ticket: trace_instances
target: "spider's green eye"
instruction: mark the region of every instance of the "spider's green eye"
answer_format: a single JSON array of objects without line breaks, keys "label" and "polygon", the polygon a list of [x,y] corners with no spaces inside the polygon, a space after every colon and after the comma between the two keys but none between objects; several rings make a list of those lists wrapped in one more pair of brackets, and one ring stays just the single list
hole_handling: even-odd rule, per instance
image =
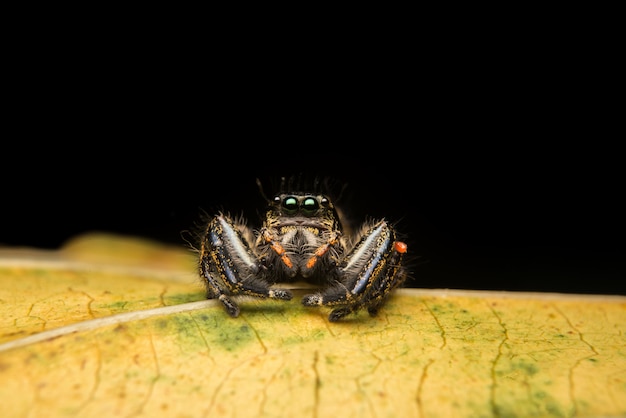
[{"label": "spider's green eye", "polygon": [[292,196],[289,196],[284,199],[282,203],[284,208],[289,211],[294,211],[298,209],[298,202],[296,198]]},{"label": "spider's green eye", "polygon": [[305,199],[302,203],[302,207],[304,211],[308,212],[312,212],[318,209],[319,207],[318,201],[314,198],[310,197]]}]

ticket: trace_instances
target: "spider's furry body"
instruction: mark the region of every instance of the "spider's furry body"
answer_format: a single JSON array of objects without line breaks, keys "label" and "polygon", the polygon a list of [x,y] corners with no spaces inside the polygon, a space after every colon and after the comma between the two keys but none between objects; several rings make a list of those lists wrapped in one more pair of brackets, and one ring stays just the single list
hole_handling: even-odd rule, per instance
[{"label": "spider's furry body", "polygon": [[354,236],[345,236],[337,210],[326,194],[286,189],[284,183],[280,192],[268,201],[268,206],[262,226],[259,230],[252,230],[243,219],[234,219],[221,212],[209,221],[203,233],[200,248],[200,273],[207,288],[207,298],[218,298],[232,317],[239,316],[240,309],[230,296],[240,294],[286,300],[293,298],[289,290],[271,287],[275,284],[302,280],[320,287],[320,292],[303,296],[302,302],[304,306],[330,305],[335,307],[328,318],[333,322],[364,307],[374,316],[391,291],[402,284],[408,275],[402,261],[407,245],[397,240],[394,226],[384,220],[366,222]]}]

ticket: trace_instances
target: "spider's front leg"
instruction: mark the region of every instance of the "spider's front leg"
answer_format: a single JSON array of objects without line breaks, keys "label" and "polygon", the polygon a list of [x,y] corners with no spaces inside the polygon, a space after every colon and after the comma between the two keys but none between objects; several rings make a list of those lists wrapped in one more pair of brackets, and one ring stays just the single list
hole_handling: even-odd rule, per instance
[{"label": "spider's front leg", "polygon": [[230,317],[237,317],[240,312],[239,306],[232,300],[231,295],[247,295],[284,300],[289,300],[293,297],[290,291],[283,289],[271,289],[270,284],[261,278],[262,270],[264,268],[254,255],[248,242],[243,236],[240,229],[248,228],[243,225],[238,225],[227,216],[221,214],[214,217],[208,224],[203,237],[200,252],[200,273],[207,290],[207,299],[216,298],[220,300]]},{"label": "spider's front leg", "polygon": [[372,226],[349,253],[346,258],[338,267],[341,278],[340,282],[318,293],[307,295],[301,301],[306,306],[317,306],[322,305],[337,306],[328,317],[330,321],[337,321],[345,316],[362,308],[366,308],[372,316],[376,315],[379,309],[384,303],[392,290],[401,285],[406,279],[407,273],[402,264],[403,255],[408,251],[405,243],[396,240],[395,230],[386,221],[382,220]]}]

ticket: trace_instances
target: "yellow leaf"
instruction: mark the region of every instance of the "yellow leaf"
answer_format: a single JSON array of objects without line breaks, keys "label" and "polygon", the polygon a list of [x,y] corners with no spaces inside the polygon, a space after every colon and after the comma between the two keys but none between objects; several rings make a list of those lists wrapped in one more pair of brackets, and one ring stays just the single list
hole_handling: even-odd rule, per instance
[{"label": "yellow leaf", "polygon": [[499,417],[626,416],[626,297],[404,289],[398,290],[375,319],[362,312],[334,324],[327,321],[328,310],[302,307],[298,298],[307,291],[295,288],[295,299],[289,302],[251,299],[240,300],[241,317],[230,318],[219,303],[205,300],[192,252],[134,238],[99,235],[81,237],[55,253],[4,251],[0,258],[0,410],[5,417],[107,417],[111,416],[180,417],[252,416],[267,417]]}]

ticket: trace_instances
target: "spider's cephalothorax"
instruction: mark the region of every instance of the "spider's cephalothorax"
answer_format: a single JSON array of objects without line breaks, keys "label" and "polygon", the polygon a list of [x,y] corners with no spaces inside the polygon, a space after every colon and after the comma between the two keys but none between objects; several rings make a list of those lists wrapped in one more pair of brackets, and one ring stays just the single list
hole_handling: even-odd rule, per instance
[{"label": "spider's cephalothorax", "polygon": [[328,319],[335,321],[364,307],[374,316],[391,291],[403,283],[407,276],[402,260],[407,248],[403,242],[397,240],[394,227],[385,220],[367,222],[353,238],[344,236],[340,220],[333,204],[325,194],[294,192],[282,192],[268,201],[268,208],[261,229],[253,232],[242,220],[235,220],[222,213],[212,217],[204,231],[200,248],[200,273],[206,285],[207,297],[220,299],[230,316],[238,317],[240,309],[230,296],[239,294],[288,300],[293,297],[289,290],[271,287],[275,284],[302,280],[319,286],[321,290],[316,293],[305,295],[301,301],[304,306],[335,306]]}]

